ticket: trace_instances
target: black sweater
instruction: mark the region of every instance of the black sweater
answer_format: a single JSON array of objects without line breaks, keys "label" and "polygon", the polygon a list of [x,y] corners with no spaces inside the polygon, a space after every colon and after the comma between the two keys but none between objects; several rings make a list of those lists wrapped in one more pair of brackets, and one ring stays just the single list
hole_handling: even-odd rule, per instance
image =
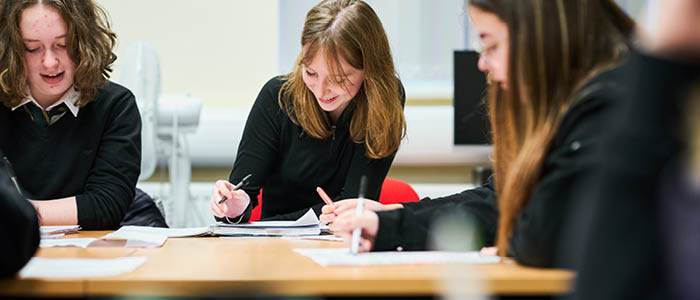
[{"label": "black sweater", "polygon": [[[39,243],[39,225],[34,207],[25,199],[20,196],[15,187],[11,182],[3,163],[0,163],[0,241],[3,245],[0,248],[0,278],[3,277],[13,276],[20,268],[24,266],[37,250]],[[0,150],[0,159],[3,153]]]},{"label": "black sweater", "polygon": [[[349,134],[349,125],[354,109],[354,101],[350,103],[333,126],[335,130],[333,136],[325,139],[317,139],[305,133],[301,127],[293,123],[284,109],[279,106],[278,94],[283,83],[277,76],[266,83],[259,94],[249,114],[229,180],[235,184],[248,174],[252,174],[249,185],[244,188],[252,200],[243,217],[243,221],[249,220],[251,209],[257,205],[257,195],[262,187],[263,204],[260,217],[268,219],[296,219],[312,207],[318,216],[323,203],[315,190],[317,186],[322,188],[335,200],[357,197],[360,177],[366,174],[367,180],[366,198],[378,199],[383,181],[395,156],[379,159],[371,159],[366,156],[365,144],[354,144]],[[402,92],[402,99],[395,99],[403,104],[405,100]]]},{"label": "black sweater", "polygon": [[141,124],[140,117],[133,94],[125,88],[111,82],[99,89],[95,100],[81,108],[76,118],[69,112],[54,124],[48,127],[37,126],[23,109],[12,110],[4,106],[0,107],[0,145],[12,163],[26,197],[36,200],[57,199],[76,195],[78,223],[83,229],[116,229],[133,200],[135,187],[140,170]]},{"label": "black sweater", "polygon": [[[618,74],[616,69],[601,74],[590,80],[575,98],[572,105],[561,121],[544,162],[539,182],[534,186],[529,199],[519,214],[509,242],[509,255],[514,257],[520,264],[544,267],[551,267],[555,265],[555,253],[558,246],[559,232],[571,202],[578,190],[577,179],[597,168],[592,162],[596,154],[596,150],[600,143],[599,135],[605,129],[601,120],[607,120],[610,109],[622,87],[614,85],[612,81]],[[404,209],[379,213],[379,227],[374,250],[392,250],[400,247],[406,250],[426,250],[429,228],[434,221],[449,212],[462,211],[474,222],[479,230],[484,246],[490,246],[494,244],[498,221],[497,199],[491,177],[484,186],[446,197],[432,200],[427,199],[414,203],[404,203]]]},{"label": "black sweater", "polygon": [[[610,120],[601,157],[604,168],[594,175],[596,185],[580,197],[594,200],[588,211],[574,221],[579,230],[572,235],[586,235],[585,244],[576,243],[574,255],[580,257],[576,299],[679,299],[689,286],[697,286],[699,260],[697,259],[699,246],[697,221],[699,208],[698,199],[684,199],[686,195],[682,189],[663,191],[667,188],[682,186],[682,181],[664,183],[663,180],[677,180],[678,174],[674,174],[674,164],[682,163],[687,140],[684,135],[683,122],[687,115],[686,106],[691,100],[688,96],[689,86],[700,81],[700,64],[692,64],[633,53],[625,79],[634,87],[622,100],[614,119]],[[673,270],[680,265],[664,265],[673,261],[681,262],[682,268]],[[689,220],[685,227],[676,222]],[[686,276],[675,277],[674,271]],[[697,299],[697,294],[690,298]]]}]

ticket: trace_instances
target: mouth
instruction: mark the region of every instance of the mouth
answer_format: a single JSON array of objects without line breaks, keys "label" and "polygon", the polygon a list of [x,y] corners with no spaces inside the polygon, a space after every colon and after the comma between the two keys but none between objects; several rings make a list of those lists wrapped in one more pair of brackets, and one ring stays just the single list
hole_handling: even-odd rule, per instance
[{"label": "mouth", "polygon": [[337,96],[333,96],[335,97],[327,98],[319,98],[319,101],[323,103],[327,103],[325,104],[331,103],[337,99],[339,97]]},{"label": "mouth", "polygon": [[56,84],[62,81],[63,78],[65,74],[65,70],[64,72],[60,72],[55,74],[41,74],[42,79],[47,83],[52,84]]}]

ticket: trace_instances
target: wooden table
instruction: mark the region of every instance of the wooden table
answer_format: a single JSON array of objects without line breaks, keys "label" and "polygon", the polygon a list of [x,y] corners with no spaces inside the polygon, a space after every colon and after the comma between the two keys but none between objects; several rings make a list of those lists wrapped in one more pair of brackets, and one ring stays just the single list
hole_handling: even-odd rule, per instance
[{"label": "wooden table", "polygon": [[[336,242],[279,238],[200,238],[170,238],[163,247],[154,249],[109,247],[69,248],[43,248],[36,255],[40,257],[82,258],[109,258],[133,256],[147,256],[146,263],[132,272],[123,275],[96,278],[52,279],[20,279],[0,280],[0,296],[71,297],[116,296],[189,296],[193,297],[254,296],[424,296],[445,294],[447,290],[460,293],[473,293],[476,287],[487,294],[514,295],[549,295],[569,292],[574,273],[563,270],[548,270],[523,267],[511,262],[489,265],[401,265],[350,267],[322,267],[309,259],[293,252],[293,248],[318,248],[339,247],[341,243]],[[68,237],[99,237],[108,232],[91,231]]]}]

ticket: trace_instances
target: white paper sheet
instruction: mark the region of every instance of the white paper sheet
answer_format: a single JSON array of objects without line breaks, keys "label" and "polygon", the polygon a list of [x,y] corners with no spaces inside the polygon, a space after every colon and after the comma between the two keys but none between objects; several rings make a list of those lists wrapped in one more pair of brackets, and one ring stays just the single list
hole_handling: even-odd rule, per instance
[{"label": "white paper sheet", "polygon": [[125,273],[130,272],[145,263],[147,257],[130,257],[107,259],[76,259],[54,258],[38,258],[36,257],[31,259],[25,267],[19,271],[19,276],[23,278],[64,278],[87,277],[95,277],[119,275]]},{"label": "white paper sheet", "polygon": [[70,238],[66,239],[42,239],[40,242],[40,248],[61,247],[74,247],[87,248],[90,243],[97,240],[96,238]]},{"label": "white paper sheet", "polygon": [[135,231],[122,231],[118,230],[102,237],[102,239],[111,240],[127,240],[125,247],[140,247],[151,248],[160,247],[164,244],[168,237],[164,235],[147,233]]},{"label": "white paper sheet", "polygon": [[335,235],[318,235],[316,236],[306,236],[292,237],[290,238],[295,238],[313,240],[320,240],[331,241],[342,242],[343,240],[342,238],[334,236]]},{"label": "white paper sheet", "polygon": [[363,253],[354,255],[346,248],[299,248],[294,251],[311,259],[322,266],[345,265],[354,265],[358,266],[365,265],[411,264],[428,264],[451,263],[485,264],[498,263],[501,258],[492,256],[486,257],[479,256],[478,251],[468,252],[419,251],[411,252],[412,251],[397,252],[377,252]]},{"label": "white paper sheet", "polygon": [[199,236],[208,234],[212,231],[209,226],[204,227],[182,228],[161,228],[157,227],[137,226],[123,226],[116,232],[136,232],[152,234],[163,235],[167,236],[168,238],[187,237]]}]

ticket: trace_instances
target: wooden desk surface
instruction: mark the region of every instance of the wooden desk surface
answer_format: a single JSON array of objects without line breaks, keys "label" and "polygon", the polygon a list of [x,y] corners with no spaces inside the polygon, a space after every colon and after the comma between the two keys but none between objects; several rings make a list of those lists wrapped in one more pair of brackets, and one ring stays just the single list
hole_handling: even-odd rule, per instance
[{"label": "wooden desk surface", "polygon": [[[43,248],[36,255],[40,257],[88,258],[104,258],[134,256],[148,256],[146,263],[132,272],[123,275],[96,278],[54,279],[20,279],[0,280],[0,296],[68,296],[77,297],[100,296],[347,296],[415,296],[444,294],[448,284],[459,292],[474,292],[474,283],[480,282],[481,291],[491,294],[512,295],[532,295],[561,294],[569,291],[574,274],[568,271],[527,268],[511,263],[487,265],[400,265],[349,267],[323,267],[291,250],[295,248],[316,248],[339,247],[342,243],[323,241],[277,238],[193,238],[169,239],[162,248],[149,249],[141,248]],[[70,237],[94,237],[103,235],[107,232],[85,232]],[[446,278],[457,279],[450,282]]]}]

